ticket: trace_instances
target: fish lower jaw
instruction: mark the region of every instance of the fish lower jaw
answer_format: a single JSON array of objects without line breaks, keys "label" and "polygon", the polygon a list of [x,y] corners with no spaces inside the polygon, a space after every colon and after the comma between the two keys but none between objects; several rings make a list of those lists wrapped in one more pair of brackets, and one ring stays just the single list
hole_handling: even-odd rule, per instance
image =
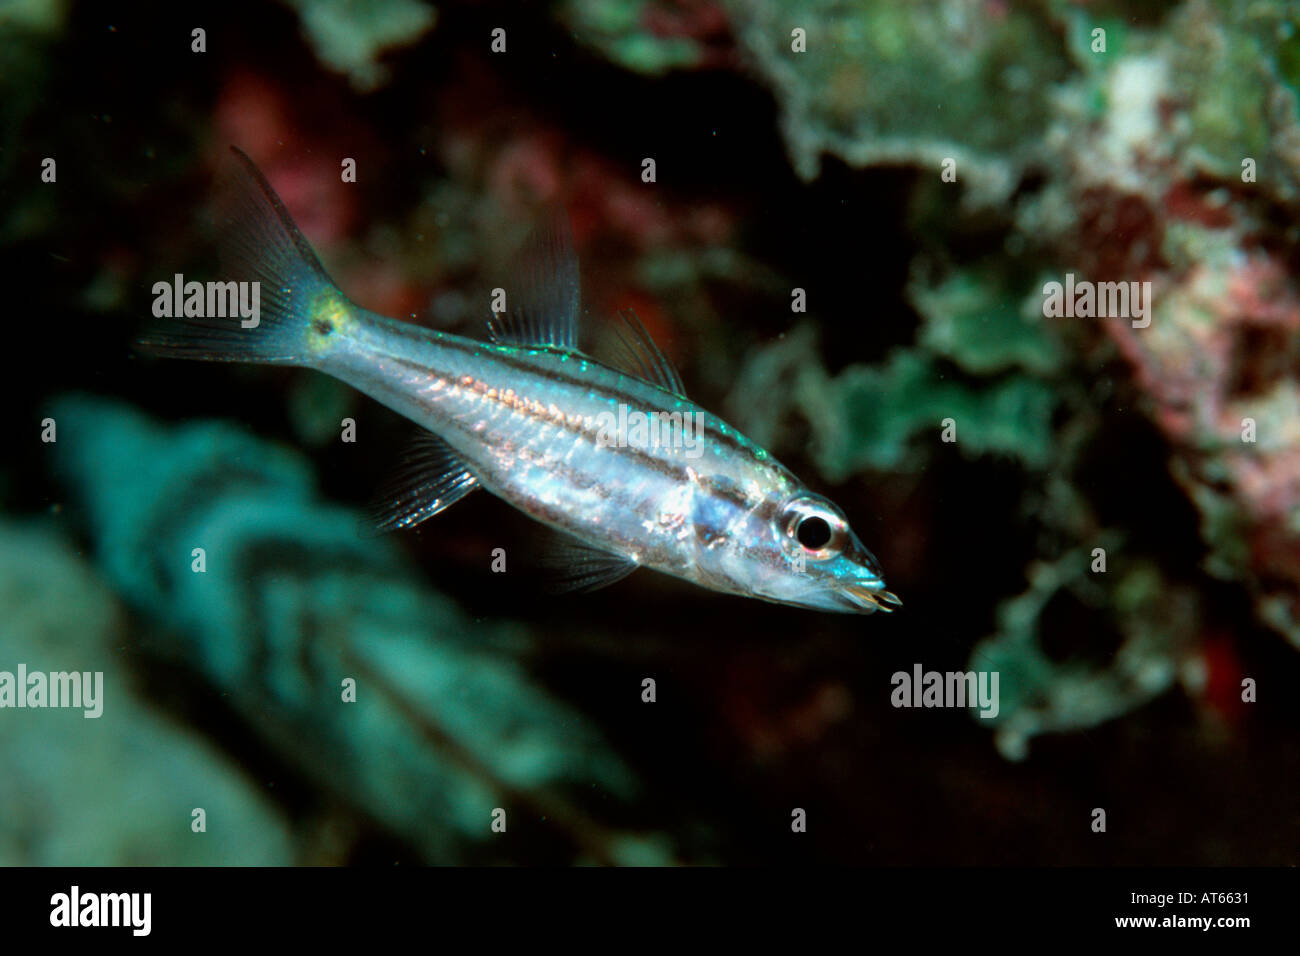
[{"label": "fish lower jaw", "polygon": [[869,613],[879,610],[886,613],[891,613],[895,610],[901,608],[903,602],[893,593],[883,588],[873,588],[861,585],[852,585],[845,588],[842,593],[857,609]]}]

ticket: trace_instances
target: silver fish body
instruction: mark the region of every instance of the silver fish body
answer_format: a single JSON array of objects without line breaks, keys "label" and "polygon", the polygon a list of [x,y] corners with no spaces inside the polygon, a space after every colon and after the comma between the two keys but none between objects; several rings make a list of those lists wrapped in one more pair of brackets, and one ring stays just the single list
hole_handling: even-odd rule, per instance
[{"label": "silver fish body", "polygon": [[[483,487],[540,521],[600,549],[717,590],[746,595],[753,586],[753,567],[733,560],[732,542],[749,540],[770,521],[770,508],[800,487],[790,473],[744,437],[688,401],[633,376],[577,354],[546,348],[523,348],[473,341],[363,314],[357,317],[317,366],[440,436],[458,453]],[[695,437],[698,458],[683,443],[601,445],[602,422],[618,416],[621,408],[640,412],[663,411],[705,426]]]},{"label": "silver fish body", "polygon": [[[577,586],[601,586],[639,567],[652,568],[718,591],[822,610],[868,612],[901,604],[885,587],[879,566],[832,503],[813,493],[762,448],[684,397],[670,368],[638,325],[645,358],[641,364],[658,382],[603,363],[576,350],[577,279],[566,232],[540,256],[542,276],[512,325],[496,319],[499,342],[473,340],[386,318],[354,306],[334,287],[260,174],[242,154],[250,186],[232,223],[241,234],[273,247],[273,254],[244,264],[261,279],[269,311],[265,330],[217,329],[207,320],[160,332],[142,344],[151,351],[182,357],[305,365],[342,380],[438,436],[427,483],[418,474],[387,523],[406,527],[435,513],[479,486],[576,541],[571,576]],[[609,427],[629,420],[653,423],[638,434]]]}]

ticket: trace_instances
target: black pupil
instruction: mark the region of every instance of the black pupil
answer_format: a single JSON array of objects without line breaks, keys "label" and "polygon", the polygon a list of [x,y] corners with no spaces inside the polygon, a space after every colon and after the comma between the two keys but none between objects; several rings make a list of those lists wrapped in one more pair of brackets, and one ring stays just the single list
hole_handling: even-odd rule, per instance
[{"label": "black pupil", "polygon": [[797,539],[802,546],[810,550],[820,550],[831,540],[831,527],[825,519],[811,515],[800,522],[797,529]]}]

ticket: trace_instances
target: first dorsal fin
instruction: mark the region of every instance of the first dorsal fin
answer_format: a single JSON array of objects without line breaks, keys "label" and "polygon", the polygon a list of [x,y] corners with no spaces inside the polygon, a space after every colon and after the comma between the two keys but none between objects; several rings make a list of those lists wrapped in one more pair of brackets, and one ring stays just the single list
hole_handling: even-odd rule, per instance
[{"label": "first dorsal fin", "polygon": [[506,294],[506,312],[490,314],[487,324],[492,341],[502,344],[526,346],[544,346],[571,351],[576,350],[580,289],[579,271],[567,216],[562,209],[556,207],[530,236],[522,250],[515,278],[504,290]]},{"label": "first dorsal fin", "polygon": [[622,365],[631,373],[685,399],[685,389],[679,373],[673,364],[659,348],[634,312],[622,309],[619,314],[625,326],[617,330],[618,339],[624,352]]},{"label": "first dorsal fin", "polygon": [[[490,338],[498,344],[547,347],[578,352],[578,327],[580,303],[579,269],[567,215],[558,207],[551,210],[546,219],[532,232],[521,253],[515,280],[505,288],[506,308],[502,313],[490,313],[487,323]],[[678,371],[657,345],[634,312],[625,309],[619,313],[624,323],[615,331],[622,350],[617,362],[630,373],[685,399],[685,389]]]}]

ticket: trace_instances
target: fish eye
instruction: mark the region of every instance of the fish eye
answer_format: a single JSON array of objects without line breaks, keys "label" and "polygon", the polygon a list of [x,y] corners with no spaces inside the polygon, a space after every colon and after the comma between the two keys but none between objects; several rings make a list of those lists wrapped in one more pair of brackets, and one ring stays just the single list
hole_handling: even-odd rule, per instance
[{"label": "fish eye", "polygon": [[818,550],[825,546],[831,540],[831,528],[824,518],[816,515],[812,515],[802,519],[797,525],[796,536],[800,544],[808,550]]},{"label": "fish eye", "polygon": [[796,543],[811,559],[826,559],[834,557],[842,552],[849,538],[847,522],[843,515],[827,501],[814,497],[804,496],[793,500],[785,506],[783,517],[783,523],[786,535]]}]

